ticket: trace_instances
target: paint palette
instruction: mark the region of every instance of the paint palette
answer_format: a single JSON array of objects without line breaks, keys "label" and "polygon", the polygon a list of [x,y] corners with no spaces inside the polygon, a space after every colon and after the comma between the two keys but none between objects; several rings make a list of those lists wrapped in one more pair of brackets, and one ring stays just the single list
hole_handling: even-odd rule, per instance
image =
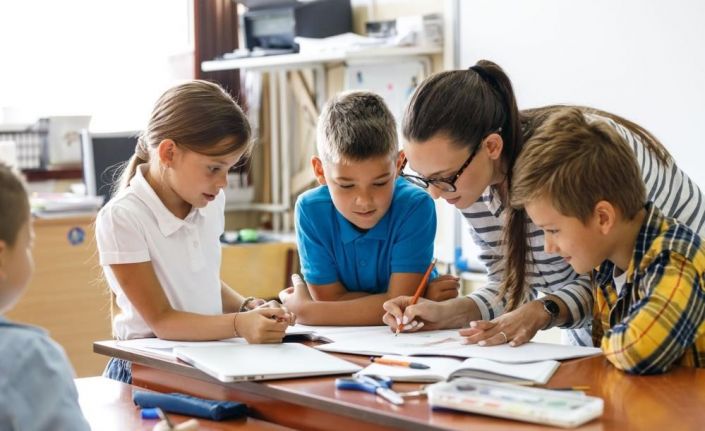
[{"label": "paint palette", "polygon": [[542,424],[558,426],[567,428],[576,427],[602,415],[604,407],[603,399],[569,391],[560,391],[527,387],[470,378],[461,378],[448,382],[441,382],[427,387],[429,403],[433,409],[449,409]]}]

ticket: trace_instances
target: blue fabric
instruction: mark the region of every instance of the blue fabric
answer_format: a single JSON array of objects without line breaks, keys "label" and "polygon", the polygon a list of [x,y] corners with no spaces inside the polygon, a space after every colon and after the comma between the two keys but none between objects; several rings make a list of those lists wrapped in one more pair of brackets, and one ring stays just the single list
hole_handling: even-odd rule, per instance
[{"label": "blue fabric", "polygon": [[109,362],[104,371],[103,376],[108,378],[122,382],[128,384],[132,384],[131,369],[131,362],[121,359],[115,358],[111,358]]},{"label": "blue fabric", "polygon": [[78,393],[73,380],[74,374],[66,355],[59,345],[52,341],[43,330],[31,326],[14,323],[0,317],[0,430],[65,430],[88,431],[90,427],[82,414],[78,401]]},{"label": "blue fabric", "polygon": [[[303,276],[307,282],[319,285],[328,284],[340,281],[348,291],[360,291],[373,294],[387,292],[392,273],[424,273],[433,258],[433,245],[436,229],[436,215],[433,200],[427,192],[399,177],[395,182],[394,196],[388,211],[372,229],[364,232],[358,229],[338,212],[332,202],[328,186],[320,186],[301,195],[296,204],[296,229]],[[435,270],[430,278],[436,278]]]},{"label": "blue fabric", "polygon": [[158,407],[165,411],[190,416],[194,416],[217,421],[234,418],[244,417],[247,413],[247,407],[245,404],[231,401],[221,401],[202,399],[178,393],[165,394],[152,392],[140,391],[133,391],[133,402],[142,408],[153,408]]}]

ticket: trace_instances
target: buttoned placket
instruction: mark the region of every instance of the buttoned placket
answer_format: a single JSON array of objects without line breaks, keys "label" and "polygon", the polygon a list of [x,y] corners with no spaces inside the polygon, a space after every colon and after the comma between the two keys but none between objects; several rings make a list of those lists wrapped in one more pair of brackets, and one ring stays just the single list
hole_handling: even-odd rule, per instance
[{"label": "buttoned placket", "polygon": [[190,266],[192,271],[197,271],[205,266],[205,259],[197,225],[199,217],[197,213],[188,221],[184,221],[184,233],[186,236],[186,242],[189,255]]}]

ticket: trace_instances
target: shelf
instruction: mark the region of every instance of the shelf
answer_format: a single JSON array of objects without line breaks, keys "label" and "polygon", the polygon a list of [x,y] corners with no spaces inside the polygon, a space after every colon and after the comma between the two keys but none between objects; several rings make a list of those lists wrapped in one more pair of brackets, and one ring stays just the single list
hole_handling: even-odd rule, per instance
[{"label": "shelf", "polygon": [[342,61],[379,59],[388,61],[390,57],[395,57],[442,54],[442,47],[438,46],[414,47],[379,47],[350,50],[341,50],[302,54],[289,54],[255,57],[250,57],[227,60],[214,60],[202,62],[201,69],[206,72],[220,71],[238,69],[276,69],[299,68],[303,66]]},{"label": "shelf", "polygon": [[276,212],[285,212],[290,209],[287,205],[283,204],[255,203],[236,202],[234,203],[226,203],[225,207],[225,211],[242,211],[251,210],[255,211]]},{"label": "shelf", "polygon": [[44,181],[49,180],[78,180],[83,178],[83,172],[81,167],[66,167],[68,168],[46,169],[23,169],[22,171],[28,182]]}]

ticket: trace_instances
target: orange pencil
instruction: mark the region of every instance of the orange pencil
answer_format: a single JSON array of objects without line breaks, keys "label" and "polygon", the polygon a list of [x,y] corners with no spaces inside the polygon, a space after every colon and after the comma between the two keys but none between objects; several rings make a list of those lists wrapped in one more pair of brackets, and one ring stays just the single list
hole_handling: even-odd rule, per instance
[{"label": "orange pencil", "polygon": [[[427,269],[413,297],[410,305],[413,305],[417,303],[419,298],[424,294],[426,285],[431,272],[434,267],[436,263],[436,259],[434,258]],[[395,336],[399,334],[403,329],[403,323],[398,326],[396,331]]]}]

